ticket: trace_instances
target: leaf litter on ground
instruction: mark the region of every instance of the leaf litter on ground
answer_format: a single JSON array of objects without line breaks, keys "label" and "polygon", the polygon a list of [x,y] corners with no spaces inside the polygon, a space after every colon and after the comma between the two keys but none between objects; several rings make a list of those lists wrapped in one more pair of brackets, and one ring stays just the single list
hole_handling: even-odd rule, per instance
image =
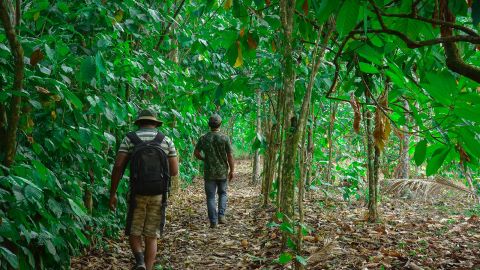
[{"label": "leaf litter on ground", "polygon": [[[427,201],[384,197],[380,205],[381,222],[372,224],[365,221],[366,205],[360,201],[346,202],[341,199],[341,195],[325,197],[324,192],[311,192],[305,201],[305,223],[314,230],[304,238],[303,257],[307,258],[307,269],[471,269],[480,268],[480,221],[477,215],[468,216],[464,214],[464,210],[468,209],[467,200],[463,202],[454,198],[442,197],[432,203]],[[202,178],[197,178],[195,182],[170,200],[168,211],[168,220],[164,235],[158,243],[157,265],[161,265],[161,269],[293,269],[293,264],[279,265],[277,260],[281,253],[281,231],[276,227],[266,226],[276,217],[273,207],[261,208],[260,187],[251,186],[251,161],[242,161],[238,164],[236,177],[228,188],[227,224],[218,226],[214,229],[209,228]],[[126,237],[121,237],[116,240],[107,240],[108,248],[103,250],[93,249],[82,256],[74,258],[71,265],[71,269],[131,269],[133,260]]]}]

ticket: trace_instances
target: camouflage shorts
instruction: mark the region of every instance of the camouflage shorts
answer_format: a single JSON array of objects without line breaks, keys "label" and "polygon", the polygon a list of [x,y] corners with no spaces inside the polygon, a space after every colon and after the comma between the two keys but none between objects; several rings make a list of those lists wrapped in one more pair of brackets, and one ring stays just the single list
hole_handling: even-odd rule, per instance
[{"label": "camouflage shorts", "polygon": [[161,219],[162,195],[149,196],[145,195],[135,195],[135,201],[136,205],[131,214],[131,227],[128,234],[135,236],[158,237]]}]

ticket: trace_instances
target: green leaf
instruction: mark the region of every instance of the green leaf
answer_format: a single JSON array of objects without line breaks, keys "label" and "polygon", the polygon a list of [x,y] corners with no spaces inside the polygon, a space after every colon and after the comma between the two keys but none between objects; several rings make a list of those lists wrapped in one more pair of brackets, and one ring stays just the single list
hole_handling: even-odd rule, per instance
[{"label": "green leaf", "polygon": [[68,200],[72,210],[77,216],[82,217],[86,216],[86,214],[79,205],[72,200],[73,199],[68,198]]},{"label": "green leaf", "polygon": [[290,253],[286,252],[285,252],[281,254],[278,260],[279,263],[284,265],[290,262],[293,258],[293,257]]},{"label": "green leaf", "polygon": [[[459,0],[457,1],[448,1],[448,7],[452,13],[453,13],[456,15],[465,16],[467,15],[468,7],[467,2],[465,1]],[[473,2],[477,2],[479,1],[475,1]]]},{"label": "green leaf", "polygon": [[346,0],[343,4],[338,14],[336,24],[336,28],[341,37],[342,36],[346,35],[352,30],[353,30],[357,22],[359,14],[359,9],[360,7],[358,1],[354,0]]},{"label": "green leaf", "polygon": [[49,253],[54,256],[57,256],[57,252],[55,247],[51,241],[50,240],[46,240],[46,247]]},{"label": "green leaf", "polygon": [[77,228],[76,228],[73,230],[74,232],[80,240],[82,244],[87,245],[89,244],[89,241],[83,233]]},{"label": "green leaf", "polygon": [[415,150],[414,157],[415,163],[418,167],[419,166],[424,162],[426,155],[427,140],[422,140],[416,145]]},{"label": "green leaf", "polygon": [[243,21],[247,21],[248,17],[248,13],[247,10],[242,1],[238,0],[233,0],[233,13],[234,17],[239,19]]},{"label": "green leaf", "polygon": [[462,129],[461,127],[459,134],[461,138],[461,142],[467,152],[471,154],[477,156],[475,157],[480,158],[480,150],[479,152],[480,146],[480,140],[479,136],[477,136],[475,132],[471,131],[469,127],[463,127]]},{"label": "green leaf", "polygon": [[361,62],[359,62],[359,66],[361,71],[365,73],[369,73],[374,74],[379,73],[379,71],[376,67],[371,65],[367,63]]},{"label": "green leaf", "polygon": [[306,258],[303,257],[299,255],[296,255],[296,260],[301,264],[305,266],[307,265],[307,261]]},{"label": "green leaf", "polygon": [[457,92],[457,85],[455,79],[451,73],[445,70],[441,72],[430,72],[426,74],[426,76],[428,83],[423,84],[426,90],[434,100],[442,104],[446,105],[450,105],[453,101],[452,94]]},{"label": "green leaf", "polygon": [[476,28],[480,22],[480,1],[476,0],[472,2],[472,16],[473,24]]},{"label": "green leaf", "polygon": [[83,105],[81,101],[74,93],[69,91],[70,90],[64,89],[63,93],[69,104],[73,104],[75,108],[81,110],[83,107]]},{"label": "green leaf", "polygon": [[320,1],[320,4],[318,4],[319,1],[314,0],[316,1],[312,1],[312,3],[316,11],[316,14],[319,25],[320,24],[324,23],[334,11],[338,8],[341,1],[323,0]]},{"label": "green leaf", "polygon": [[96,61],[94,57],[90,56],[85,58],[84,58],[81,64],[80,69],[80,77],[79,79],[84,82],[90,83],[92,79],[94,79],[96,75]]},{"label": "green leaf", "polygon": [[436,150],[433,154],[432,158],[428,161],[426,171],[426,175],[429,176],[435,174],[442,165],[445,159],[449,153],[451,149],[451,148],[446,146],[442,146]]},{"label": "green leaf", "polygon": [[5,259],[14,269],[18,269],[19,265],[18,257],[8,249],[0,246],[0,252]]},{"label": "green leaf", "polygon": [[235,40],[231,45],[226,54],[228,63],[232,66],[234,66],[238,55],[238,48]]}]

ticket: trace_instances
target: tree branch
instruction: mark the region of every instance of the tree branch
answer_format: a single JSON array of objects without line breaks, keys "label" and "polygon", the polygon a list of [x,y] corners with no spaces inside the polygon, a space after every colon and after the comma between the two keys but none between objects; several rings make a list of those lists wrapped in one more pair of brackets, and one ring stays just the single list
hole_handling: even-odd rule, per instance
[{"label": "tree branch", "polygon": [[160,38],[155,47],[155,50],[158,50],[159,47],[163,42],[170,29],[171,26],[175,20],[182,8],[185,2],[185,0],[182,0],[182,1],[176,10],[172,19],[167,26],[160,37]]},{"label": "tree branch", "polygon": [[[0,20],[3,24],[10,47],[15,60],[15,73],[13,89],[20,92],[23,88],[24,68],[23,58],[24,56],[24,52],[13,27],[6,6],[5,0],[0,0]],[[13,95],[10,104],[10,111],[8,117],[7,131],[6,132],[5,149],[6,153],[4,163],[6,167],[10,167],[14,160],[16,152],[16,135],[18,128],[19,117],[21,98],[19,95]],[[17,18],[18,22],[21,18]]]}]

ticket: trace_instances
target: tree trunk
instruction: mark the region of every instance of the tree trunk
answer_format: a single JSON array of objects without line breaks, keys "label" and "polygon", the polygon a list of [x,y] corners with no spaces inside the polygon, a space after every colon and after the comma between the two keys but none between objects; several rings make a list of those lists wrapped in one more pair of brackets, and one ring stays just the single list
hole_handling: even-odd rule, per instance
[{"label": "tree trunk", "polygon": [[[302,256],[303,235],[302,230],[302,226],[304,222],[304,203],[303,203],[305,191],[305,186],[304,182],[306,173],[307,172],[306,168],[307,164],[306,162],[307,158],[307,150],[305,147],[305,141],[306,139],[305,132],[302,132],[301,147],[299,162],[300,170],[300,178],[297,182],[298,196],[297,195],[298,202],[297,200],[298,212],[298,223],[296,240],[297,248],[297,254]],[[297,260],[295,260],[295,269],[300,270],[304,269],[304,266]]]},{"label": "tree trunk", "polygon": [[368,218],[369,222],[375,222],[377,219],[377,204],[375,180],[374,165],[375,156],[374,151],[376,150],[374,144],[373,136],[372,117],[372,113],[366,108],[367,112],[366,113],[366,125],[367,147],[367,165],[368,187]]},{"label": "tree trunk", "polygon": [[[260,149],[256,149],[255,151],[253,163],[252,181],[252,185],[257,185],[259,181],[260,173]],[[261,134],[261,94],[260,89],[257,89],[256,94],[256,104],[257,108],[256,123],[256,132],[257,136]]]},{"label": "tree trunk", "polygon": [[315,129],[316,117],[315,118],[313,107],[312,110],[312,122],[310,126],[308,128],[308,133],[307,137],[308,137],[307,147],[306,168],[307,168],[305,178],[305,188],[307,191],[311,184],[312,180],[312,172],[313,158],[315,147],[315,145],[313,141],[313,133]]},{"label": "tree trunk", "polygon": [[[295,140],[295,132],[297,128],[297,119],[294,113],[294,102],[295,76],[293,52],[293,42],[292,35],[294,23],[295,0],[280,0],[280,16],[283,32],[283,90],[285,97],[285,105],[283,127],[285,134],[283,156],[281,181],[279,182],[280,190],[280,203],[279,211],[283,213],[285,222],[292,222],[294,213],[294,180],[296,156],[298,144]],[[285,232],[283,235],[283,243],[286,244],[288,236]]]},{"label": "tree trunk", "polygon": [[339,105],[335,102],[330,101],[330,122],[327,136],[328,146],[328,163],[326,173],[326,178],[325,178],[327,183],[331,183],[331,175],[333,164],[333,149],[334,149],[332,137],[333,136],[334,126],[336,118],[336,114],[338,106]]},{"label": "tree trunk", "polygon": [[[24,68],[23,57],[24,59],[24,52],[13,27],[7,10],[6,1],[4,0],[0,0],[0,20],[1,20],[15,61],[13,90],[17,92],[21,92],[23,88]],[[20,111],[21,97],[18,95],[14,95],[11,100],[8,114],[5,144],[5,157],[3,162],[6,167],[10,167],[15,159],[16,151],[18,123],[20,117],[19,113]],[[16,18],[16,21],[20,22],[20,18]]]},{"label": "tree trunk", "polygon": [[[400,144],[399,153],[399,162],[395,170],[394,177],[398,179],[409,179],[410,166],[409,147],[410,137],[408,129],[404,127],[403,132],[399,133]],[[404,105],[406,109],[409,109],[409,105],[407,100],[404,100]],[[405,112],[405,117],[408,124],[409,117],[408,112]],[[407,126],[409,125],[404,125]]]},{"label": "tree trunk", "polygon": [[86,185],[84,199],[84,204],[87,211],[90,215],[93,213],[93,197],[92,190],[94,186],[94,175],[93,168],[90,168],[88,172],[89,182],[90,185]]},{"label": "tree trunk", "polygon": [[[264,161],[264,175],[262,189],[262,193],[264,197],[263,206],[266,207],[269,202],[269,197],[275,175],[276,168],[276,164],[278,149],[281,144],[279,143],[281,140],[281,125],[279,120],[281,116],[280,113],[283,108],[283,97],[282,93],[278,90],[277,97],[277,102],[275,114],[275,122],[268,118],[269,128],[269,132],[267,136],[267,147],[265,156]],[[273,112],[274,110],[273,105],[270,105],[270,111]],[[278,156],[281,158],[281,155]]]}]

